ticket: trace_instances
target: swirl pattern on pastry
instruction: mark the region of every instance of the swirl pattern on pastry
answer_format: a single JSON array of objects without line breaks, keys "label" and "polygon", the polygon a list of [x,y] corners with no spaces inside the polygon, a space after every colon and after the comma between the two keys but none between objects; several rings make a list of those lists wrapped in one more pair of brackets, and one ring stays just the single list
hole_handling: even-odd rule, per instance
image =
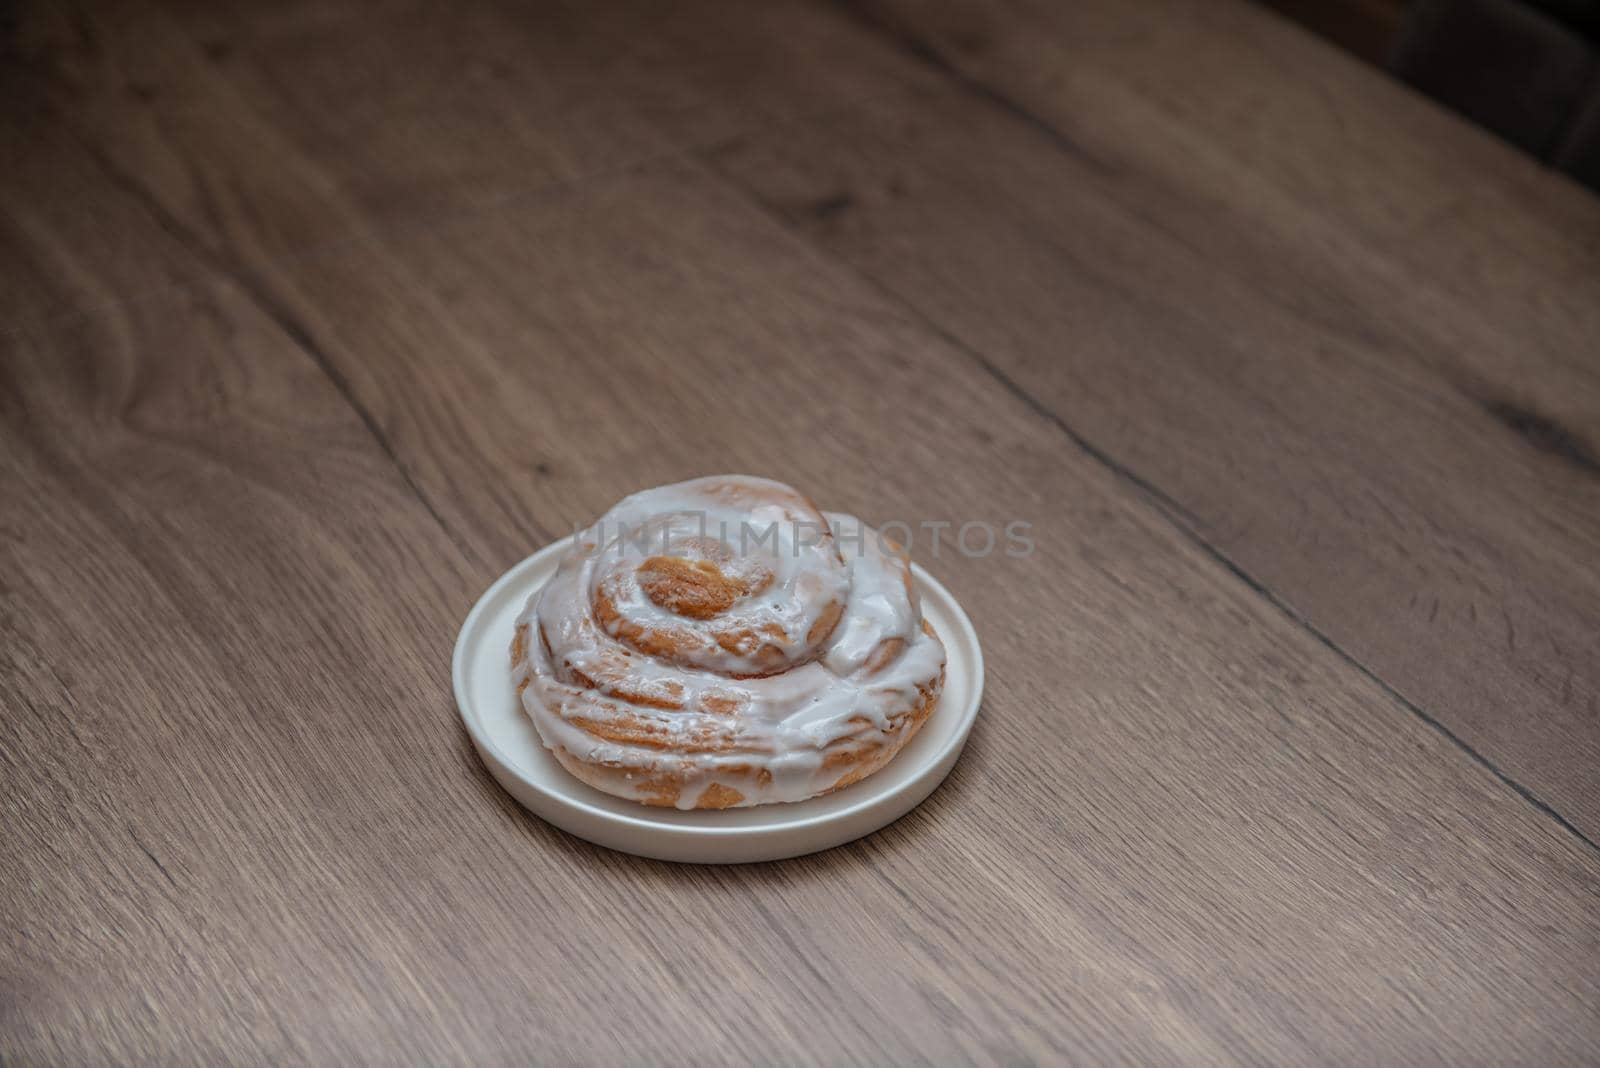
[{"label": "swirl pattern on pastry", "polygon": [[517,624],[512,650],[514,683],[545,745],[571,773],[603,791],[649,804],[693,808],[721,808],[806,799],[852,783],[881,768],[909,741],[937,704],[943,685],[945,648],[922,616],[909,565],[857,519],[822,513],[795,489],[769,480],[734,475],[703,478],[630,495],[579,536],[549,582],[531,597]]}]

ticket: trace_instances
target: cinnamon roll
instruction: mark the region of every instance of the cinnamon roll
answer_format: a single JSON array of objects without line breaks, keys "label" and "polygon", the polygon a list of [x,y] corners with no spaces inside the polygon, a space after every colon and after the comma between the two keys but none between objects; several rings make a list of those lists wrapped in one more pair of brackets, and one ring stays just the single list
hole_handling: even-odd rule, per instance
[{"label": "cinnamon roll", "polygon": [[545,746],[569,772],[602,791],[650,805],[716,809],[801,800],[849,785],[882,768],[913,737],[938,703],[944,682],[945,648],[922,614],[908,563],[894,546],[850,516],[825,514],[789,485],[732,474],[698,479],[633,494],[578,536],[548,583],[532,595],[516,626],[511,652],[516,689]]}]

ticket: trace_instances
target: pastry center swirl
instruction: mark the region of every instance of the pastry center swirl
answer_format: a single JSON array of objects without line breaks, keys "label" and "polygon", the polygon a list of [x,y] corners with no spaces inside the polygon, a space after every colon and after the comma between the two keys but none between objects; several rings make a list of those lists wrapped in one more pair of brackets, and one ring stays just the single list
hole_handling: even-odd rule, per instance
[{"label": "pastry center swirl", "polygon": [[746,575],[725,573],[716,559],[656,555],[645,560],[636,573],[641,590],[653,604],[674,614],[703,622],[725,613],[740,599],[759,592],[772,582],[771,571],[759,568]]},{"label": "pastry center swirl", "polygon": [[798,494],[770,492],[761,499],[751,487],[740,487],[740,499],[728,502],[708,493],[699,508],[668,508],[603,533],[598,558],[592,562],[591,609],[596,623],[621,646],[651,658],[736,679],[774,675],[814,660],[841,616],[849,593],[850,575],[823,516]]}]

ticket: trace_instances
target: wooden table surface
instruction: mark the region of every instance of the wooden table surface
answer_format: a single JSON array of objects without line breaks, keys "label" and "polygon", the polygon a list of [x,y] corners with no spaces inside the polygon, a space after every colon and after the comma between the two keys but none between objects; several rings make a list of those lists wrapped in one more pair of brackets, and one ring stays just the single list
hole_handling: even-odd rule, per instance
[{"label": "wooden table surface", "polygon": [[[1600,201],[1261,8],[1218,0],[510,3],[37,2],[7,7],[0,57],[0,1062],[419,1063],[1594,1063],[1600,1040]],[[866,841],[797,861],[716,870],[641,861],[571,839],[525,814],[490,781],[455,716],[448,659],[463,614],[501,570],[636,488],[728,469],[776,476],[872,521],[1031,522],[1036,551],[1025,558],[916,549],[973,616],[989,660],[985,710],[954,776],[919,810]]]}]

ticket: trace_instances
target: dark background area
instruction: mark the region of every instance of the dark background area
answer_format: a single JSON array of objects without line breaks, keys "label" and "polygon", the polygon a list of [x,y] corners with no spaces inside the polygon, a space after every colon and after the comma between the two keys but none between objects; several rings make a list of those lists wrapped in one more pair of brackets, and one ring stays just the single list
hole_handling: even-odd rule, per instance
[{"label": "dark background area", "polygon": [[1372,63],[1384,66],[1402,80],[1595,190],[1600,184],[1600,1],[1580,0],[1264,0],[1270,6]]}]

